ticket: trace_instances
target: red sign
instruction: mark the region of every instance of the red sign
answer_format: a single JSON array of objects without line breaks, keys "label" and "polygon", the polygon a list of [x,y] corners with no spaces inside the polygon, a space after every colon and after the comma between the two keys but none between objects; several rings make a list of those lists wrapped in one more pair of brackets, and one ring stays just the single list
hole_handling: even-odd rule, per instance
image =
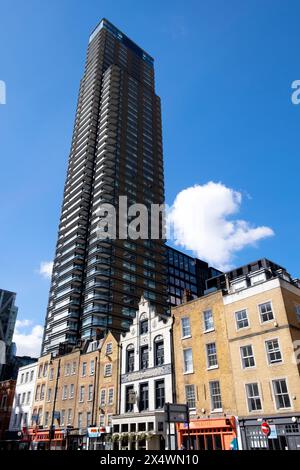
[{"label": "red sign", "polygon": [[264,421],[265,422],[262,422],[261,426],[261,430],[264,435],[267,436],[270,434],[270,427],[268,423]]}]

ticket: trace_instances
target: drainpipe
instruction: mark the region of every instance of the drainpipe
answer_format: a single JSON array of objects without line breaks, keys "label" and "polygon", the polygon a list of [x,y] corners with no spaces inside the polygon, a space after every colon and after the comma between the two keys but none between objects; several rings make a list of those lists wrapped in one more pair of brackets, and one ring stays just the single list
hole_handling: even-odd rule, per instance
[{"label": "drainpipe", "polygon": [[98,380],[97,380],[99,375],[98,372],[98,356],[96,356],[95,361],[94,377],[93,390],[93,395],[92,414],[92,426],[96,426],[97,425],[97,421],[95,416],[95,408],[97,411],[97,406],[95,406],[95,403],[97,399],[96,396],[96,388],[98,391],[98,383],[97,385]]}]

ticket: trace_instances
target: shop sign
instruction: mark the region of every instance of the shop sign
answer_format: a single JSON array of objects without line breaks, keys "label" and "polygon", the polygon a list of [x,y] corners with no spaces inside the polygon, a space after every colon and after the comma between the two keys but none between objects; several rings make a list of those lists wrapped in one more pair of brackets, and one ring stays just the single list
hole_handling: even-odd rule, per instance
[{"label": "shop sign", "polygon": [[88,430],[88,437],[91,438],[96,438],[101,436],[101,432],[100,428],[96,427],[89,427]]},{"label": "shop sign", "polygon": [[277,439],[278,435],[277,437],[277,432],[276,425],[269,425],[270,429],[270,432],[268,436],[268,439]]}]

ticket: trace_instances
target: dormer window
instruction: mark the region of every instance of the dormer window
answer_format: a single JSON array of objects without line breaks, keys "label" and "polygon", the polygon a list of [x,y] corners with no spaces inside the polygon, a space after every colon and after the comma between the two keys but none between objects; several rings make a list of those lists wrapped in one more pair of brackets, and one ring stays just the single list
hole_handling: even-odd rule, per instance
[{"label": "dormer window", "polygon": [[266,274],[265,272],[261,272],[254,275],[252,275],[251,278],[251,285],[253,285],[266,281]]},{"label": "dormer window", "polygon": [[242,280],[232,281],[231,283],[231,287],[233,291],[238,291],[247,288],[247,283],[246,279],[240,279]]}]

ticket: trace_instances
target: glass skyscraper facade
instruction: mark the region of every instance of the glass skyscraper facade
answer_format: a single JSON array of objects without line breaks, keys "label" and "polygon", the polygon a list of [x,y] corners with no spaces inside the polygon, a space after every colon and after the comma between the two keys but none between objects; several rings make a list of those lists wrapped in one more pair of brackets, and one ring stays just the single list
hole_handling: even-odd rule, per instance
[{"label": "glass skyscraper facade", "polygon": [[6,363],[5,365],[0,363],[0,380],[3,380],[7,378],[5,374],[8,369],[9,364],[15,352],[15,346],[13,342],[12,342],[18,310],[18,308],[15,304],[16,297],[16,293],[12,292],[2,289],[0,289],[0,341],[4,342],[5,346],[5,359]]},{"label": "glass skyscraper facade", "polygon": [[119,214],[119,196],[127,196],[129,206],[134,203],[141,203],[147,206],[164,203],[164,186],[160,97],[155,94],[153,58],[104,18],[90,36],[85,67],[80,87],[59,227],[42,348],[42,354],[58,350],[60,343],[74,345],[78,340],[102,335],[107,329],[118,333],[127,329],[141,296],[149,298],[155,305],[158,312],[164,313],[167,307],[166,252],[163,236],[157,239],[128,239],[102,240],[96,235],[99,218],[97,210],[102,203],[112,204],[116,209],[119,228],[123,226],[122,218],[123,214]]},{"label": "glass skyscraper facade", "polygon": [[184,298],[185,292],[189,292],[188,298],[196,298],[204,295],[206,288],[206,281],[214,276],[218,276],[222,273],[218,270],[210,266],[205,262],[197,258],[192,257],[171,247],[167,246],[167,257],[168,287],[168,302],[171,307],[181,304]]}]

